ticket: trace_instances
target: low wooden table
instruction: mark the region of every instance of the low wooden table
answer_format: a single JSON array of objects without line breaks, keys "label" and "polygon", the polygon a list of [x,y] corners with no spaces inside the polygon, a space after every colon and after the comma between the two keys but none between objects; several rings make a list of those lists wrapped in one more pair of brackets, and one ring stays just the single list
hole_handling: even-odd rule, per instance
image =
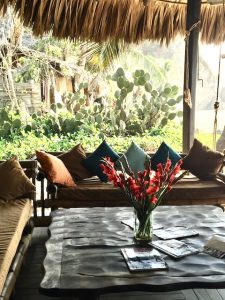
[{"label": "low wooden table", "polygon": [[[129,227],[121,223],[122,220],[129,219],[133,213],[132,208],[117,208],[88,208],[60,209],[52,213],[53,219],[49,229],[50,237],[46,244],[47,253],[44,262],[45,274],[40,287],[40,292],[49,296],[78,296],[85,299],[97,298],[101,294],[111,292],[134,291],[133,290],[159,292],[193,288],[225,288],[225,259],[216,259],[202,252],[177,260],[163,254],[169,268],[168,270],[136,273],[130,273],[120,251],[121,248],[133,244],[133,232]],[[160,206],[153,213],[154,224],[162,225],[166,228],[173,226],[187,226],[198,231],[200,235],[184,239],[201,250],[206,241],[214,234],[225,234],[225,215],[220,208],[213,206],[196,206]]]}]

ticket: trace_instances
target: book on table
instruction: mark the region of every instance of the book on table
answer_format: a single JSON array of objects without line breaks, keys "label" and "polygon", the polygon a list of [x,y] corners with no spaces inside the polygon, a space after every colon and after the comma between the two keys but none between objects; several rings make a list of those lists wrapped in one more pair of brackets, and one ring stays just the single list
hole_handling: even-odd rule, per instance
[{"label": "book on table", "polygon": [[199,251],[198,249],[182,241],[172,239],[170,240],[161,240],[153,241],[149,244],[151,245],[155,248],[175,258],[181,258],[189,255],[198,253]]},{"label": "book on table", "polygon": [[132,272],[136,272],[154,270],[164,270],[168,268],[167,264],[166,263],[160,253],[160,252],[155,249],[150,248],[148,247],[144,248],[138,247],[128,247],[126,248],[122,248],[121,251],[127,265],[131,273]]},{"label": "book on table", "polygon": [[225,256],[225,236],[219,235],[213,235],[207,242],[204,246],[203,251],[204,252],[214,257],[219,258],[224,258]]},{"label": "book on table", "polygon": [[197,233],[195,230],[182,226],[174,226],[176,227],[172,227],[165,229],[158,229],[153,231],[154,235],[161,239],[166,240],[181,238],[189,237],[198,235],[198,231]]}]

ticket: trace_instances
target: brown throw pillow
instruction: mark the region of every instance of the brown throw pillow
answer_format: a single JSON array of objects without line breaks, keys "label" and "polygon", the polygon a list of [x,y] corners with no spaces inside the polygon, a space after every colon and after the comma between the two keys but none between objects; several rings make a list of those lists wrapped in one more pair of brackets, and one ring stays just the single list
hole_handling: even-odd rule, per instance
[{"label": "brown throw pillow", "polygon": [[53,183],[59,184],[61,185],[75,187],[76,185],[71,175],[66,167],[62,161],[58,158],[57,157],[47,153],[43,151],[36,151],[36,155],[37,159],[46,175],[49,181]]},{"label": "brown throw pillow", "polygon": [[30,192],[35,191],[35,187],[26,175],[23,170],[17,158],[15,157],[14,157],[0,164],[0,199],[7,200],[12,200],[23,197],[30,193]]},{"label": "brown throw pillow", "polygon": [[182,168],[188,170],[194,175],[203,180],[209,180],[215,178],[216,175],[220,170],[223,164],[224,159],[224,155],[220,152],[211,150],[210,148],[204,145],[196,139],[194,139],[194,142],[192,147],[187,155],[183,160]]},{"label": "brown throw pillow", "polygon": [[84,150],[80,143],[78,144],[69,151],[65,153],[58,156],[63,162],[69,171],[72,176],[74,180],[81,180],[93,176],[93,174],[87,169],[83,166],[83,162],[86,158],[86,155]]}]

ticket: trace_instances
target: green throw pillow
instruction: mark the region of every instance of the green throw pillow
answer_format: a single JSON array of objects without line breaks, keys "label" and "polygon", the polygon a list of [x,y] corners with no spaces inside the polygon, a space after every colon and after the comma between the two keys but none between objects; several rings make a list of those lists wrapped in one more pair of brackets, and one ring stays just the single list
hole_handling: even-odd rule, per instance
[{"label": "green throw pillow", "polygon": [[157,167],[158,164],[160,163],[165,164],[168,158],[171,160],[172,166],[176,166],[175,165],[181,158],[181,156],[169,146],[164,142],[162,142],[158,149],[151,159],[151,168],[156,171]]},{"label": "green throw pillow", "polygon": [[147,161],[150,161],[150,156],[141,148],[134,142],[132,141],[131,145],[129,147],[125,153],[120,157],[116,163],[117,168],[121,170],[121,166],[120,164],[121,162],[125,170],[125,172],[129,173],[128,167],[126,161],[127,160],[128,163],[130,168],[133,172],[136,177],[139,171],[143,171],[145,170],[145,166]]},{"label": "green throw pillow", "polygon": [[106,182],[108,181],[108,177],[102,171],[100,167],[100,165],[102,162],[103,158],[108,157],[114,162],[119,158],[119,155],[115,152],[113,150],[107,143],[106,141],[103,141],[94,152],[83,161],[83,165],[93,174],[97,175],[102,182]]}]

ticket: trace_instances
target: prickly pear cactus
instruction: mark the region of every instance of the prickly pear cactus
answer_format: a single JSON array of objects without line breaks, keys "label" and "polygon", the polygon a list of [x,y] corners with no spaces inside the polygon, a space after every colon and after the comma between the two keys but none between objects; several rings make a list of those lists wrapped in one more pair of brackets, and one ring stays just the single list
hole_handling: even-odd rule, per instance
[{"label": "prickly pear cactus", "polygon": [[[169,121],[182,116],[182,112],[177,110],[177,104],[182,101],[182,96],[177,96],[178,92],[178,87],[167,84],[157,88],[153,88],[150,74],[142,70],[137,70],[134,72],[131,80],[127,78],[123,69],[119,68],[111,78],[112,80],[116,82],[117,89],[114,94],[115,100],[115,120],[112,121],[112,126],[116,132],[119,128],[119,131],[123,130],[133,134],[136,130],[136,133],[141,133],[147,130],[151,130],[151,128],[158,125],[162,127],[166,125]],[[122,126],[120,125],[122,120]]]}]

